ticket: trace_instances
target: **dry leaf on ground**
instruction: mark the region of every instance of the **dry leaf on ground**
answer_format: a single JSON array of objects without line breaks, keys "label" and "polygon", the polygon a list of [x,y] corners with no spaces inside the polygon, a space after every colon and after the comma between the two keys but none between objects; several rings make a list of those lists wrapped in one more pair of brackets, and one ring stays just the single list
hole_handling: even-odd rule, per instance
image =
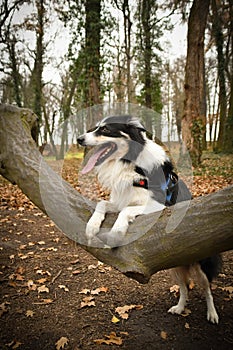
[{"label": "dry leaf on ground", "polygon": [[120,322],[120,318],[119,320],[116,316],[113,316],[111,321],[112,323],[116,323]]},{"label": "dry leaf on ground", "polygon": [[42,286],[38,287],[37,291],[38,289],[38,293],[49,293],[49,288],[44,285],[43,284]]},{"label": "dry leaf on ground", "polygon": [[129,316],[128,313],[130,310],[135,309],[139,310],[143,308],[143,305],[126,305],[122,307],[118,307],[115,309],[115,313],[116,311],[120,316],[120,317],[124,319],[128,319]]},{"label": "dry leaf on ground", "polygon": [[63,291],[69,292],[68,286],[67,288],[65,285],[59,285],[59,288],[65,290]]},{"label": "dry leaf on ground", "polygon": [[117,336],[115,332],[111,332],[109,336],[107,335],[105,335],[105,338],[107,339],[98,339],[94,340],[95,343],[99,345],[103,344],[110,345],[114,345],[112,344],[118,345],[122,345],[123,341],[122,338]]},{"label": "dry leaf on ground", "polygon": [[167,338],[167,333],[165,331],[161,331],[160,335],[162,339],[166,340]]},{"label": "dry leaf on ground", "polygon": [[107,287],[100,287],[94,290],[91,290],[91,295],[97,295],[101,293],[101,292],[105,293],[109,290],[108,289]]},{"label": "dry leaf on ground", "polygon": [[32,310],[27,310],[26,312],[26,316],[29,317],[33,317],[34,313]]},{"label": "dry leaf on ground", "polygon": [[185,308],[183,312],[182,311],[181,316],[186,317],[190,315],[191,314],[191,310],[187,308]]},{"label": "dry leaf on ground", "polygon": [[56,347],[56,350],[64,349],[64,347],[68,344],[69,340],[67,337],[62,337],[55,343]]},{"label": "dry leaf on ground", "polygon": [[94,299],[92,296],[87,296],[89,297],[85,297],[81,303],[81,308],[87,307],[96,306]]},{"label": "dry leaf on ground", "polygon": [[0,305],[0,318],[4,313],[8,312],[8,309],[6,305],[9,305],[11,303],[5,302],[1,304]]}]

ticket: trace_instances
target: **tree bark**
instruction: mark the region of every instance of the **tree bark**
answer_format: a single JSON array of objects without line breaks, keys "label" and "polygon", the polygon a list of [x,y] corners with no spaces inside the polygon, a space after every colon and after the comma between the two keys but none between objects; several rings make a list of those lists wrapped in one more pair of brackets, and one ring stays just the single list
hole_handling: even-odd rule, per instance
[{"label": "tree bark", "polygon": [[[233,186],[211,195],[195,199],[190,204],[185,216],[178,226],[172,230],[168,231],[168,221],[171,217],[173,208],[165,209],[154,226],[150,224],[154,222],[154,214],[147,215],[138,217],[128,230],[128,236],[135,232],[139,233],[149,227],[146,233],[131,243],[113,249],[86,247],[85,229],[86,223],[93,210],[93,203],[83,197],[48,166],[38,150],[35,143],[31,137],[30,131],[36,119],[35,114],[29,110],[1,104],[0,109],[0,173],[11,182],[18,185],[34,204],[50,217],[63,232],[100,260],[115,267],[123,273],[143,283],[149,282],[150,276],[160,270],[188,264],[217,253],[228,250],[233,249]],[[111,228],[116,217],[115,213],[107,216],[104,225]],[[177,215],[182,212],[183,201],[177,209]]]},{"label": "tree bark", "polygon": [[100,88],[100,42],[101,20],[101,4],[100,0],[87,0],[85,3],[85,13],[86,17],[85,28],[85,43],[86,65],[86,78],[87,82],[86,91],[86,102],[87,106],[90,106],[101,103]]},{"label": "tree bark", "polygon": [[220,151],[224,150],[225,135],[227,111],[227,93],[226,89],[225,68],[224,43],[224,37],[222,28],[220,10],[220,5],[218,1],[212,0],[213,22],[213,35],[215,39],[215,43],[217,51],[218,70],[219,90],[220,117],[219,129],[219,133],[218,138],[216,150]]},{"label": "tree bark", "polygon": [[39,137],[40,126],[42,122],[42,105],[43,91],[42,93],[43,86],[42,77],[44,66],[43,58],[44,56],[44,33],[45,13],[44,0],[40,0],[36,2],[37,12],[36,40],[36,47],[34,65],[31,77],[31,87],[33,94],[32,106],[34,111],[38,117],[37,122],[34,126],[32,133],[33,137],[38,145]]},{"label": "tree bark", "polygon": [[187,57],[185,75],[185,91],[184,114],[182,121],[182,134],[183,140],[188,149],[194,166],[197,166],[201,161],[202,150],[205,145],[206,117],[205,81],[204,54],[204,37],[210,0],[203,1],[201,0],[194,0],[189,16],[188,27],[188,42]]}]

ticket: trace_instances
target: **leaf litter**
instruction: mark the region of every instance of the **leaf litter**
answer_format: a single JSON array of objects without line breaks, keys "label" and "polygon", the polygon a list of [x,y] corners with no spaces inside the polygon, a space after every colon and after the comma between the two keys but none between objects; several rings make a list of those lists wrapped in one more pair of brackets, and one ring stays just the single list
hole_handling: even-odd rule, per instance
[{"label": "leaf litter", "polygon": [[[25,313],[31,310],[30,305],[43,305],[47,306],[48,305],[54,303],[55,307],[58,300],[56,293],[56,288],[59,288],[58,285],[52,286],[54,293],[52,295],[53,299],[49,298],[45,299],[41,298],[47,293],[33,293],[38,287],[38,285],[45,285],[46,288],[51,278],[56,275],[57,270],[51,265],[52,261],[59,264],[60,260],[53,260],[50,254],[56,254],[57,250],[54,244],[62,245],[64,241],[63,235],[60,238],[58,231],[49,232],[49,224],[47,224],[47,234],[51,235],[51,241],[54,246],[54,249],[47,249],[48,245],[48,237],[50,236],[40,235],[36,236],[32,228],[30,233],[27,229],[27,224],[36,227],[37,219],[45,218],[44,214],[39,212],[27,198],[21,202],[21,197],[22,195],[20,190],[15,190],[16,186],[11,186],[13,191],[18,198],[14,198],[15,194],[10,199],[7,205],[4,206],[6,209],[9,203],[9,216],[1,220],[4,225],[8,225],[9,229],[7,229],[8,236],[8,240],[12,239],[14,233],[16,238],[22,240],[22,245],[17,244],[17,250],[9,250],[9,254],[10,258],[6,265],[9,265],[10,269],[7,278],[10,274],[14,275],[12,280],[12,287],[18,288],[11,292],[8,288],[9,293],[6,293],[6,298],[13,293],[15,293],[14,304],[17,300],[17,293],[21,300],[29,298],[31,304],[27,303],[27,308],[21,312],[25,319]],[[229,184],[229,179],[222,181],[223,179],[219,177],[214,177],[212,183],[205,174],[194,175],[194,195],[197,196],[206,194],[205,185],[208,187],[208,191],[213,192]],[[82,267],[81,271],[86,274],[91,273],[97,279],[99,273],[108,273],[112,271],[112,268],[101,263],[97,262],[93,262],[93,259],[87,259],[85,270]],[[124,320],[120,315],[117,317],[113,315],[112,321],[105,325],[109,332],[106,330],[104,334],[108,335],[101,340],[110,341],[108,345],[119,345],[113,343],[115,336],[121,339],[122,343],[124,339],[123,334],[118,332],[111,334],[109,328],[112,327],[121,327],[122,323],[119,324],[120,320]],[[15,336],[14,340],[8,348],[19,347],[22,343],[30,342],[29,338],[21,339],[21,336]],[[5,302],[5,309],[8,309],[2,313],[2,318],[8,317],[9,311],[13,313],[14,308],[13,301],[12,304]],[[228,294],[229,300],[232,296],[232,290],[230,285],[225,284],[221,287],[216,288]],[[90,291],[84,296],[94,298],[88,302],[98,301],[98,291],[96,291],[97,295],[90,292],[99,288],[86,288]],[[73,276],[70,271],[70,275],[64,274],[63,278],[60,284],[66,286],[66,279],[72,278],[77,279],[77,283],[79,283],[79,274]],[[77,262],[76,262],[77,258],[73,253],[73,257],[69,260],[71,265],[73,265],[71,262],[80,263],[80,266],[86,262],[86,257],[82,259],[82,252]],[[41,255],[39,254],[43,254],[39,259],[37,265],[34,269],[34,274],[40,275],[48,280],[41,281],[39,280],[40,276],[35,277],[33,274],[33,261]],[[107,307],[108,304],[110,309],[113,307],[106,298],[105,304],[96,306],[96,311],[99,311],[99,306]],[[115,293],[122,293],[122,299],[124,294],[121,290],[124,287],[116,287],[115,291],[111,285],[111,290]],[[58,348],[62,349],[67,346],[68,342],[65,340],[57,344]],[[33,324],[36,318],[38,322],[38,313],[34,313],[32,317],[28,315],[28,321],[33,317]],[[27,246],[34,250],[38,249],[39,253],[36,256],[34,252],[27,252]],[[34,217],[34,220],[28,219],[28,217],[23,217],[23,215],[27,215],[31,212]],[[16,209],[20,211],[15,216],[10,213],[11,209]],[[187,333],[187,330],[190,326],[187,322],[182,326]],[[18,271],[12,268],[18,264],[22,269]],[[83,349],[89,348],[86,346],[87,340],[83,339]],[[65,293],[61,293],[63,300],[62,302],[65,304]],[[65,259],[59,266],[59,270],[65,263]],[[5,249],[3,244],[1,242],[1,252]],[[50,343],[52,349],[56,339],[53,340],[53,345]],[[132,309],[125,313],[129,315]],[[91,310],[92,309],[87,309],[87,315]],[[165,341],[169,342],[169,337],[167,337]],[[170,335],[169,329],[168,332],[162,331]],[[23,226],[19,224],[21,219]],[[95,325],[91,325],[91,329],[93,329]],[[50,305],[46,310],[49,312]],[[72,245],[68,248],[72,250]],[[140,304],[140,300],[138,298],[138,304]],[[112,322],[116,320],[116,325]],[[62,257],[61,253],[57,256]],[[10,344],[10,340],[8,339],[8,344]],[[89,192],[93,192],[91,188]],[[29,267],[26,271],[25,267]],[[27,285],[26,281],[30,281]],[[32,331],[34,327],[32,323]],[[93,342],[93,338],[89,340]],[[8,192],[8,199],[10,194]],[[18,255],[19,251],[21,255]],[[93,278],[90,286],[93,281],[94,277]],[[75,348],[75,344],[74,346],[71,348]],[[225,305],[226,310],[227,305]]]}]

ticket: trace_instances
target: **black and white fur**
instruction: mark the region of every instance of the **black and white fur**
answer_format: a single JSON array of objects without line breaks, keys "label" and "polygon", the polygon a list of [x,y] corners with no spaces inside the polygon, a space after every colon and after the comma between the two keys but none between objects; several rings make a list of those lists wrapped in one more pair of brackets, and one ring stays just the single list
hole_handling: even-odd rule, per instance
[{"label": "black and white fur", "polygon": [[[168,205],[173,205],[178,202],[191,199],[191,194],[183,181],[179,180],[173,170],[173,165],[163,147],[149,139],[143,125],[136,119],[128,115],[119,116],[111,116],[104,119],[93,129],[82,135],[78,139],[78,143],[83,146],[98,146],[83,169],[83,175],[95,168],[101,184],[110,191],[110,201],[98,201],[95,211],[87,224],[86,233],[89,243],[97,235],[107,212],[120,212],[110,232],[111,237],[118,235],[125,236],[130,222],[134,220],[136,216],[161,211]],[[214,306],[210,285],[211,279],[217,275],[220,264],[220,256],[203,259],[193,266],[175,268],[174,272],[180,286],[180,298],[178,304],[170,308],[169,312],[175,314],[181,314],[184,310],[188,296],[188,286],[191,270],[195,270],[204,289],[207,303],[207,319],[213,323],[218,323],[218,316]]]}]

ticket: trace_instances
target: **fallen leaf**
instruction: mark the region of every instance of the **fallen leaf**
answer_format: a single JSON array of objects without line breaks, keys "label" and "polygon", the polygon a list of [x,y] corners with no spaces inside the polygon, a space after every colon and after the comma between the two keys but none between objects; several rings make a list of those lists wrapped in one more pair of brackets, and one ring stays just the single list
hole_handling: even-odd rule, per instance
[{"label": "fallen leaf", "polygon": [[75,260],[70,262],[73,266],[74,265],[80,262],[80,260],[78,259]]},{"label": "fallen leaf", "polygon": [[63,291],[69,292],[69,289],[64,285],[59,285],[59,288],[65,290]]},{"label": "fallen leaf", "polygon": [[26,316],[29,317],[33,317],[34,313],[32,310],[27,310],[26,312]]},{"label": "fallen leaf", "polygon": [[29,280],[27,283],[27,286],[29,290],[34,291],[37,289],[37,285],[35,284],[34,284],[33,280]]},{"label": "fallen leaf", "polygon": [[18,254],[18,256],[19,256],[21,260],[24,260],[29,258],[29,253],[24,255],[22,254]]},{"label": "fallen leaf", "polygon": [[78,293],[81,294],[89,294],[90,293],[90,289],[83,289]]},{"label": "fallen leaf", "polygon": [[180,289],[179,285],[172,285],[174,286],[170,287],[170,293],[175,293],[177,296],[179,293],[179,289]]},{"label": "fallen leaf", "polygon": [[11,303],[5,302],[1,304],[0,305],[0,318],[4,313],[8,312],[7,304],[8,305]]},{"label": "fallen leaf", "polygon": [[190,315],[191,314],[191,310],[187,308],[185,308],[183,312],[182,311],[181,316],[186,317]]},{"label": "fallen leaf", "polygon": [[186,329],[190,329],[190,325],[187,323],[185,323],[185,327]]},{"label": "fallen leaf", "polygon": [[88,266],[88,270],[95,269],[99,266],[97,265],[92,264]]},{"label": "fallen leaf", "polygon": [[25,278],[20,274],[16,274],[15,280],[16,279],[18,281],[24,281]]},{"label": "fallen leaf", "polygon": [[108,289],[107,287],[101,287],[94,290],[91,290],[91,295],[97,295],[102,292],[105,293],[109,290]]},{"label": "fallen leaf", "polygon": [[113,316],[111,321],[112,323],[116,323],[120,322],[120,318],[119,320],[116,316]]},{"label": "fallen leaf", "polygon": [[160,335],[162,339],[166,340],[167,338],[167,333],[165,331],[161,331]]},{"label": "fallen leaf", "polygon": [[85,297],[81,303],[81,308],[87,307],[96,306],[95,303],[94,298],[91,296],[87,296],[89,297]]},{"label": "fallen leaf", "polygon": [[117,336],[115,332],[111,332],[109,336],[108,335],[104,335],[106,336],[104,337],[108,339],[98,339],[94,340],[95,343],[99,345],[103,344],[110,345],[114,344],[117,345],[122,345],[123,341],[122,338]]},{"label": "fallen leaf", "polygon": [[16,274],[21,274],[21,276],[24,272],[25,274],[25,268],[23,267],[18,267],[16,270]]},{"label": "fallen leaf", "polygon": [[55,344],[56,346],[56,350],[64,349],[64,348],[68,343],[69,341],[67,337],[61,337]]},{"label": "fallen leaf", "polygon": [[46,305],[54,302],[53,301],[52,299],[42,299],[42,301],[40,302],[33,302],[34,305]]},{"label": "fallen leaf", "polygon": [[191,279],[189,283],[189,290],[192,290],[194,288],[195,284],[193,280]]},{"label": "fallen leaf", "polygon": [[231,294],[233,293],[233,286],[229,286],[225,287],[220,287],[223,291],[227,291],[230,295]]},{"label": "fallen leaf", "polygon": [[128,319],[129,316],[128,313],[130,310],[135,309],[139,310],[143,308],[143,305],[126,305],[122,307],[118,307],[115,309],[115,313],[116,311],[120,316],[123,319]]},{"label": "fallen leaf", "polygon": [[48,274],[46,275],[51,276],[51,273],[48,271],[44,271],[40,269],[37,269],[36,272],[36,274],[44,275]]},{"label": "fallen leaf", "polygon": [[37,282],[40,284],[44,284],[47,280],[47,278],[40,278],[42,279],[38,279]]},{"label": "fallen leaf", "polygon": [[38,289],[38,293],[49,293],[49,288],[44,285],[43,284],[42,286],[38,287],[37,291]]},{"label": "fallen leaf", "polygon": [[22,345],[22,343],[18,341],[14,340],[10,343],[6,344],[6,345],[12,349],[16,349],[19,348],[20,345]]},{"label": "fallen leaf", "polygon": [[59,249],[52,247],[48,247],[50,248],[46,248],[46,251],[55,251],[55,252]]}]

